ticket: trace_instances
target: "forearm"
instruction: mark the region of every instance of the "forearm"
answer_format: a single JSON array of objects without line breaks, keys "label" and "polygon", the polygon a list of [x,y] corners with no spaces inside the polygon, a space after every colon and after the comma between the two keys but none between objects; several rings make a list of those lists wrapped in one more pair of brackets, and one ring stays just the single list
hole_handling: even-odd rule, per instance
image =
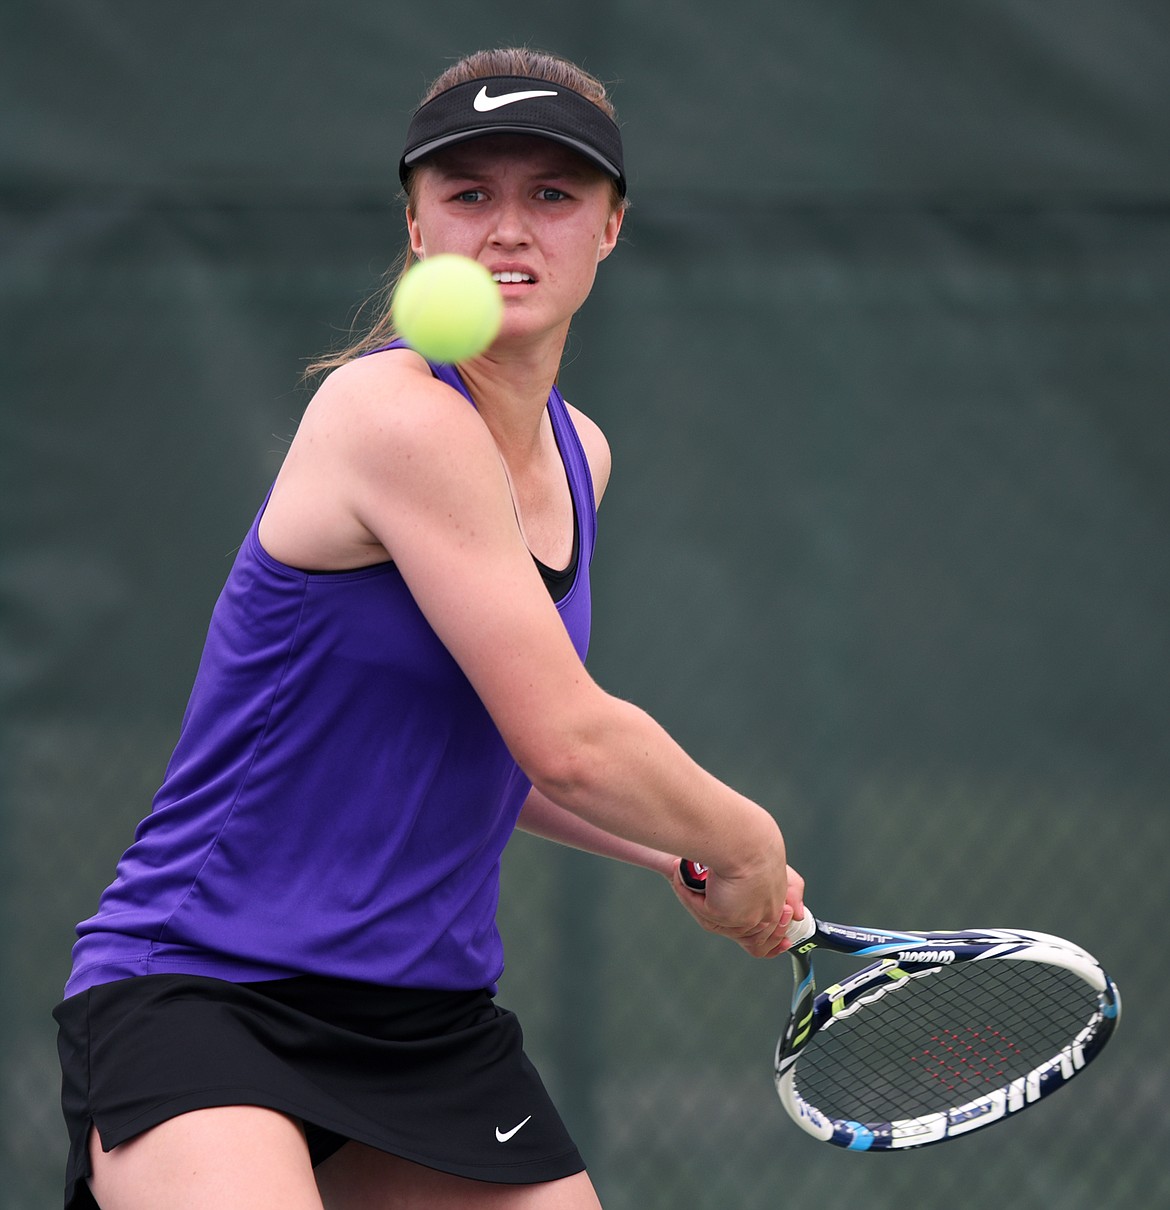
[{"label": "forearm", "polygon": [[553,778],[532,778],[546,798],[600,831],[656,851],[689,856],[728,876],[750,875],[762,867],[785,867],[784,843],[777,825],[766,811],[698,766],[655,720],[634,705],[609,697],[564,747]]},{"label": "forearm", "polygon": [[559,806],[534,787],[524,805],[517,826],[526,832],[569,847],[644,868],[670,879],[677,863],[678,856],[618,836]]},{"label": "forearm", "polygon": [[[586,706],[560,730],[554,717],[551,729],[558,742],[545,745],[546,761],[521,762],[537,787],[526,806],[528,817],[520,826],[557,840],[658,870],[669,878],[679,899],[705,928],[734,938],[748,953],[766,958],[782,951],[786,943],[786,928],[801,900],[803,881],[787,868],[785,845],[779,828],[768,812],[710,775],[691,759],[649,715],[630,704],[604,695]],[[686,890],[678,875],[676,853],[710,867],[704,896]]]}]

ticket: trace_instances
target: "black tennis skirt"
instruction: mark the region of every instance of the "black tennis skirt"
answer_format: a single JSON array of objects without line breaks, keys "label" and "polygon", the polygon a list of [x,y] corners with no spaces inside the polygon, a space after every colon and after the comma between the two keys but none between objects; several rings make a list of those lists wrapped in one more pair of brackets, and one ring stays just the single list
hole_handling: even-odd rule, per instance
[{"label": "black tennis skirt", "polygon": [[559,1179],[584,1170],[584,1163],[524,1050],[521,1028],[514,1014],[496,1005],[489,993],[397,989],[313,976],[244,984],[181,974],[133,977],[95,987],[63,1001],[54,1011],[63,1076],[62,1104],[70,1141],[65,1198],[66,1210],[92,1209],[87,1139],[92,1123],[107,1151],[169,1118],[204,1107],[246,1104],[271,1108],[302,1121],[314,1167],[352,1139],[444,1172],[495,1183],[524,1184]]}]

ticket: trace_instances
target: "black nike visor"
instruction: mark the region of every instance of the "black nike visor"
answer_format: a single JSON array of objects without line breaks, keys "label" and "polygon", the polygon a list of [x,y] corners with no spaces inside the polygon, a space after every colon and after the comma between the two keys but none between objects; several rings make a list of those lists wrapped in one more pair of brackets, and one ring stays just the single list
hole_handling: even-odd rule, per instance
[{"label": "black nike visor", "polygon": [[574,150],[613,178],[622,197],[627,193],[620,128],[601,108],[580,94],[561,85],[529,77],[495,76],[462,83],[442,92],[416,110],[409,125],[398,173],[404,186],[411,168],[441,149],[482,136],[500,133],[528,134],[550,139]]}]

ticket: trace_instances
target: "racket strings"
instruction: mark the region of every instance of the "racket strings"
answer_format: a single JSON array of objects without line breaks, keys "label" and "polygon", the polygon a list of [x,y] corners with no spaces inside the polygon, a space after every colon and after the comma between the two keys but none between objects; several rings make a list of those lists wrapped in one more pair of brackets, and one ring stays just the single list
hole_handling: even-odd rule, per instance
[{"label": "racket strings", "polygon": [[1098,994],[1076,975],[1041,963],[990,961],[970,963],[918,975],[822,1025],[799,1058],[794,1075],[798,1096],[831,1118],[880,1123],[920,1116],[963,1105],[1028,1074],[1060,1053],[1096,1014]]}]

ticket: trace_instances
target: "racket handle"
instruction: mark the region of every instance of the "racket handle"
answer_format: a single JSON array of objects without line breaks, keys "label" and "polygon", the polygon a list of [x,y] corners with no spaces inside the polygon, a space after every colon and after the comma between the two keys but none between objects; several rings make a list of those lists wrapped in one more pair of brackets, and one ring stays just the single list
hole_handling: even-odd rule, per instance
[{"label": "racket handle", "polygon": [[708,867],[687,859],[682,859],[679,864],[679,869],[681,880],[689,889],[698,893],[705,893],[706,883],[708,875]]},{"label": "racket handle", "polygon": [[[709,871],[708,867],[687,859],[681,859],[679,869],[681,880],[690,890],[701,894],[705,893],[706,883]],[[787,939],[793,944],[806,940],[816,931],[816,921],[811,912],[806,910],[804,919],[791,921],[786,932]]]}]

